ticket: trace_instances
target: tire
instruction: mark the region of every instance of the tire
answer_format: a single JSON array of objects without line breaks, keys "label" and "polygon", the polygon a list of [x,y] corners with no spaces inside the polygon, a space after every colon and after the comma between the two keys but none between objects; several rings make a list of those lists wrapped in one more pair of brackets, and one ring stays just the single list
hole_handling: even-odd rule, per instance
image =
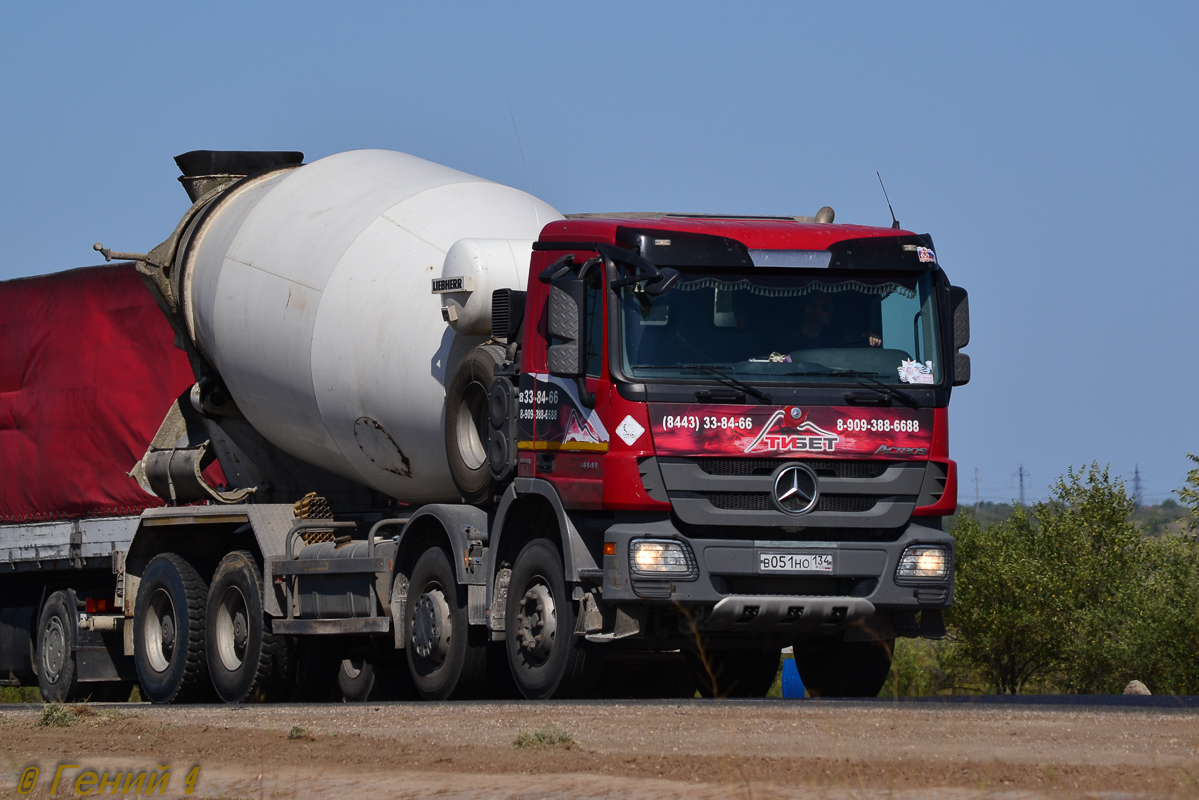
[{"label": "tire", "polygon": [[845,642],[838,638],[824,641],[810,641],[796,642],[793,649],[796,666],[808,694],[815,697],[876,697],[889,676],[895,639],[881,639]]},{"label": "tire", "polygon": [[488,403],[489,391],[495,378],[494,369],[503,359],[503,349],[494,345],[482,345],[468,352],[459,363],[447,390],[446,405],[445,438],[447,458],[454,483],[466,503],[480,504],[489,502],[494,494],[494,485],[491,475],[489,457],[490,433]]},{"label": "tire", "polygon": [[576,619],[575,605],[565,582],[563,560],[555,544],[548,539],[537,539],[525,546],[514,563],[506,601],[506,654],[515,684],[526,699],[574,698],[597,692],[601,652],[575,635]]},{"label": "tire", "polygon": [[417,693],[411,683],[406,662],[391,658],[381,659],[346,659],[341,662],[337,680],[338,690],[344,702],[376,702],[418,699]]},{"label": "tire", "polygon": [[781,650],[727,649],[705,650],[702,654],[692,649],[687,655],[696,687],[703,698],[763,698],[770,689],[778,672]]},{"label": "tire", "polygon": [[272,676],[274,640],[263,610],[263,583],[261,572],[253,555],[247,551],[234,551],[224,557],[217,568],[208,591],[206,610],[205,648],[208,658],[208,671],[217,696],[225,703],[265,700]]},{"label": "tire", "polygon": [[360,660],[344,659],[339,667],[337,682],[338,688],[346,702],[363,702],[380,699],[376,690],[376,679],[374,667],[370,661]]},{"label": "tire", "polygon": [[405,619],[408,624],[408,640],[404,649],[410,675],[417,692],[424,700],[445,700],[468,699],[482,695],[486,689],[486,631],[481,627],[471,628],[468,623],[466,588],[458,585],[449,553],[436,546],[423,553],[413,568],[405,604]]},{"label": "tire", "polygon": [[205,700],[211,690],[205,653],[205,614],[208,592],[208,584],[187,560],[175,553],[166,553],[152,559],[144,572],[138,590],[134,620],[135,663],[143,697],[156,704]]},{"label": "tire", "polygon": [[75,593],[68,590],[52,592],[43,607],[39,618],[36,653],[38,685],[45,703],[60,703],[69,702],[80,698],[75,656],[78,639],[78,612],[75,606]]}]

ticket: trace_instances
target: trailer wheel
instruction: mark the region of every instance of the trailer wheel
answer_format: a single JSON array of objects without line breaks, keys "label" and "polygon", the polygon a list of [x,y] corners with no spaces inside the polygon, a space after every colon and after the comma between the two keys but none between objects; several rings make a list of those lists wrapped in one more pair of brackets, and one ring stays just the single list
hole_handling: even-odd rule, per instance
[{"label": "trailer wheel", "polygon": [[486,633],[482,627],[471,629],[468,623],[466,591],[457,582],[449,553],[435,546],[423,553],[413,568],[405,605],[409,636],[405,651],[410,674],[417,691],[425,700],[466,699],[481,694],[486,685]]},{"label": "trailer wheel", "polygon": [[547,539],[538,539],[527,544],[516,558],[508,588],[506,604],[506,651],[513,678],[522,695],[528,699],[570,698],[582,696],[592,689],[596,679],[600,652],[575,635],[576,613],[573,600],[566,584],[562,557],[554,543]]},{"label": "trailer wheel", "polygon": [[707,698],[762,698],[768,693],[778,672],[782,651],[777,649],[762,650],[748,649],[705,649],[702,654],[695,650],[689,650],[687,654],[695,684],[701,696]]},{"label": "trailer wheel", "polygon": [[493,494],[488,452],[490,435],[488,404],[489,390],[495,378],[494,367],[503,361],[503,349],[494,345],[484,345],[469,351],[459,363],[447,390],[445,431],[446,451],[452,478],[459,492],[467,503],[476,504],[487,502]]},{"label": "trailer wheel", "polygon": [[847,642],[836,638],[823,641],[807,641],[796,642],[793,649],[797,669],[808,693],[816,697],[876,697],[886,681],[890,671],[894,646],[894,638]]},{"label": "trailer wheel", "polygon": [[78,640],[78,612],[75,607],[74,593],[68,590],[55,592],[49,596],[43,608],[39,619],[37,643],[37,672],[39,688],[45,702],[63,703],[77,699],[79,694],[76,669],[75,652]]},{"label": "trailer wheel", "polygon": [[247,551],[236,551],[224,556],[217,569],[208,592],[205,640],[209,673],[218,697],[227,703],[264,699],[272,676],[274,640],[264,614],[262,601],[263,587],[261,572],[253,555]]},{"label": "trailer wheel", "polygon": [[144,573],[138,591],[134,621],[135,662],[143,697],[157,704],[203,699],[210,688],[205,652],[205,609],[208,592],[208,584],[188,561],[173,552],[152,558]]}]

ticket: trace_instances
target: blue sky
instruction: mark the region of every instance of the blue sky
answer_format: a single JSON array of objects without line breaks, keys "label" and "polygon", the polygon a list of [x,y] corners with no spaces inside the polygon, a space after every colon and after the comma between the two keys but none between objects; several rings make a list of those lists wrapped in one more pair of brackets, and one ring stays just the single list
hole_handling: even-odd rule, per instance
[{"label": "blue sky", "polygon": [[1191,3],[982,4],[448,3],[73,3],[0,6],[0,146],[0,280],[97,263],[90,243],[143,252],[166,237],[188,204],[171,157],[191,149],[297,149],[310,159],[364,146],[401,150],[533,192],[562,211],[657,210],[809,215],[828,203],[845,222],[890,223],[874,170],[880,171],[903,226],[933,235],[946,272],[971,293],[974,381],[953,394],[950,450],[962,469],[961,503],[973,502],[975,468],[982,500],[1016,496],[1015,471],[1024,464],[1030,500],[1068,468],[1096,460],[1128,478],[1139,463],[1147,500],[1162,500],[1185,479],[1187,451],[1199,452],[1198,270],[1193,239],[1199,211],[1199,5]]}]

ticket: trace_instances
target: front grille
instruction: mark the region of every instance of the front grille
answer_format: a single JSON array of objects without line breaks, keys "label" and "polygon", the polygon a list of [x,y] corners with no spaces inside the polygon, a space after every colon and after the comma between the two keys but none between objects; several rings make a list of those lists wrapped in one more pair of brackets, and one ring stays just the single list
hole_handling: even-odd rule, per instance
[{"label": "front grille", "polygon": [[879,500],[875,497],[860,495],[820,495],[815,511],[854,513],[863,513],[872,510]]},{"label": "front grille", "polygon": [[[730,492],[710,492],[703,495],[716,508],[722,510],[749,511],[776,511],[768,493]],[[878,502],[877,498],[865,495],[820,495],[814,512],[863,513],[872,510]]]},{"label": "front grille", "polygon": [[711,504],[715,507],[722,510],[759,511],[776,510],[770,502],[768,494],[758,493],[712,492],[705,495]]},{"label": "front grille", "polygon": [[714,585],[721,593],[739,595],[819,596],[849,596],[852,586],[852,581],[844,578],[828,577],[762,576],[720,576],[714,578]]},{"label": "front grille", "polygon": [[[787,463],[795,463],[797,459],[787,459],[709,457],[695,459],[695,463],[707,474],[715,476],[769,476],[781,465]],[[882,460],[798,459],[798,461],[812,468],[819,477],[828,477],[858,479],[872,479],[880,477],[895,462]]]}]

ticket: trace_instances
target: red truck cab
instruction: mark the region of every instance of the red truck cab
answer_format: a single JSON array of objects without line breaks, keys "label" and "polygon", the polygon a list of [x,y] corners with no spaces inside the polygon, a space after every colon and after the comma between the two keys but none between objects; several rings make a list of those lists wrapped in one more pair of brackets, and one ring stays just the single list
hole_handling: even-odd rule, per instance
[{"label": "red truck cab", "polygon": [[[940,612],[952,603],[953,541],[940,524],[956,507],[956,465],[948,456],[947,409],[952,387],[969,381],[967,297],[942,272],[930,237],[902,230],[782,219],[643,215],[559,220],[546,226],[534,247],[521,329],[495,331],[512,357],[501,370],[514,383],[516,419],[511,430],[492,429],[492,475],[548,481],[603,568],[602,602],[680,619],[664,627],[740,644],[750,632],[769,645],[796,643],[796,651],[821,649],[824,668],[862,663],[859,642],[891,642],[896,635],[943,635]],[[877,670],[855,687],[872,695],[886,674]],[[521,316],[496,297],[501,326]],[[850,656],[828,657],[829,642]]]}]

